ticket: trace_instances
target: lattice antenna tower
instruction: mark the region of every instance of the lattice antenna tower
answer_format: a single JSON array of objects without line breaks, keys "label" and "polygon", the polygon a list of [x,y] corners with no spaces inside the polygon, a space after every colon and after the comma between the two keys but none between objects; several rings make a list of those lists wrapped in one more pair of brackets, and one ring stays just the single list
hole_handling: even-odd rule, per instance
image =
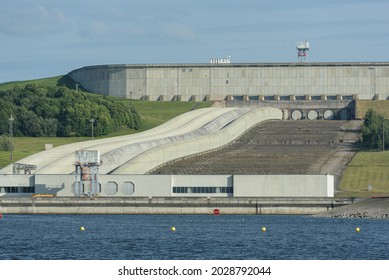
[{"label": "lattice antenna tower", "polygon": [[310,48],[309,47],[309,42],[307,41],[303,41],[305,42],[299,42],[297,43],[298,57],[298,62],[301,62],[306,61],[307,56]]}]

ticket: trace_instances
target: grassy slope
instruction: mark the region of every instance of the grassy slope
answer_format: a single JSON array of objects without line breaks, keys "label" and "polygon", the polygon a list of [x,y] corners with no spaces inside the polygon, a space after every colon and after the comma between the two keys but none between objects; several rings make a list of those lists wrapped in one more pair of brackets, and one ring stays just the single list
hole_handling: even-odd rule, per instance
[{"label": "grassy slope", "polygon": [[[339,195],[342,196],[364,196],[362,197],[370,196],[389,195],[389,151],[382,152],[366,151],[362,151],[357,153],[348,166],[340,182],[340,190],[345,193]],[[368,192],[368,186],[372,186],[373,190]]]},{"label": "grassy slope", "polygon": [[368,109],[373,109],[384,116],[387,119],[389,119],[389,100],[357,100],[356,107],[356,118],[360,119],[364,118],[365,115]]},{"label": "grassy slope", "polygon": [[[359,151],[349,165],[344,174],[340,183],[340,188],[342,192],[339,196],[354,196],[365,197],[377,195],[389,195],[389,152],[363,151]],[[356,107],[356,118],[362,119],[366,113],[370,108],[380,113],[387,119],[389,119],[389,100],[357,100]],[[373,190],[368,192],[368,186],[372,186]]]},{"label": "grassy slope", "polygon": [[47,78],[33,80],[25,81],[18,81],[14,82],[2,83],[0,85],[0,91],[3,91],[11,89],[16,86],[24,87],[25,86],[29,84],[51,85],[64,86],[68,87],[71,89],[75,89],[75,84],[77,83],[68,76],[66,75],[64,76],[59,76]]}]

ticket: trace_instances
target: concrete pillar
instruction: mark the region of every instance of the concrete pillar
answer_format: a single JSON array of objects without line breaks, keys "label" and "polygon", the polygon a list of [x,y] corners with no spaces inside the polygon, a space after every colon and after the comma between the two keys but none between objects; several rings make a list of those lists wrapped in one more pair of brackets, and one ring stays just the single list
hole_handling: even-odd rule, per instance
[{"label": "concrete pillar", "polygon": [[243,101],[249,101],[249,99],[248,95],[243,95]]},{"label": "concrete pillar", "polygon": [[204,101],[210,101],[211,100],[211,96],[210,95],[206,95],[204,99]]},{"label": "concrete pillar", "polygon": [[289,118],[289,110],[288,109],[284,109],[282,110],[283,114],[283,120],[288,120]]},{"label": "concrete pillar", "polygon": [[290,95],[289,98],[290,101],[295,101],[296,99],[295,95]]},{"label": "concrete pillar", "polygon": [[341,94],[337,94],[336,96],[336,100],[342,100],[343,99]]},{"label": "concrete pillar", "polygon": [[357,94],[353,94],[352,96],[352,100],[357,100],[358,96]]},{"label": "concrete pillar", "polygon": [[264,101],[264,96],[263,95],[259,95],[258,98],[259,101]]},{"label": "concrete pillar", "polygon": [[157,100],[158,101],[164,101],[164,95],[160,95]]},{"label": "concrete pillar", "polygon": [[379,95],[377,94],[375,94],[373,98],[373,100],[379,100]]},{"label": "concrete pillar", "polygon": [[275,101],[279,101],[280,100],[280,96],[278,95],[274,95],[274,99]]},{"label": "concrete pillar", "polygon": [[321,97],[322,102],[323,100],[327,100],[327,98],[325,94],[322,94]]},{"label": "concrete pillar", "polygon": [[190,101],[197,101],[197,96],[196,95],[192,95],[190,99]]},{"label": "concrete pillar", "polygon": [[311,96],[309,95],[305,95],[305,99],[306,101],[310,101],[311,100]]},{"label": "concrete pillar", "polygon": [[230,95],[227,95],[227,101],[232,101],[233,99],[234,98]]}]

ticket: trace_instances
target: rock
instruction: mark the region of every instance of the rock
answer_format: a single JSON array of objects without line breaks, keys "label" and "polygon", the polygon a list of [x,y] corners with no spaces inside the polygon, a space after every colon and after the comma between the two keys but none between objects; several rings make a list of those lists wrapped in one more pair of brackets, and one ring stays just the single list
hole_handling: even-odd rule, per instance
[{"label": "rock", "polygon": [[367,199],[348,205],[340,207],[335,208],[315,215],[313,216],[320,217],[348,218],[362,218],[385,219],[389,219],[389,197],[378,197],[376,198],[371,198]]}]

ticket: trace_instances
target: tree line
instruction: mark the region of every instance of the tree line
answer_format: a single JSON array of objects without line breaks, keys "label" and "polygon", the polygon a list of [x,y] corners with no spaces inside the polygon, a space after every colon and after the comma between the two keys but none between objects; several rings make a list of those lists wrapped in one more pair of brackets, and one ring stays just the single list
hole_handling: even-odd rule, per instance
[{"label": "tree line", "polygon": [[13,136],[51,137],[68,137],[91,136],[92,124],[94,136],[102,136],[118,130],[124,126],[137,130],[141,128],[141,121],[138,112],[132,107],[122,102],[109,100],[106,96],[94,95],[69,89],[62,86],[47,86],[31,84],[24,87],[17,86],[12,89],[5,91],[0,91],[0,135],[9,135],[10,117],[12,115],[14,119],[13,124]]}]

